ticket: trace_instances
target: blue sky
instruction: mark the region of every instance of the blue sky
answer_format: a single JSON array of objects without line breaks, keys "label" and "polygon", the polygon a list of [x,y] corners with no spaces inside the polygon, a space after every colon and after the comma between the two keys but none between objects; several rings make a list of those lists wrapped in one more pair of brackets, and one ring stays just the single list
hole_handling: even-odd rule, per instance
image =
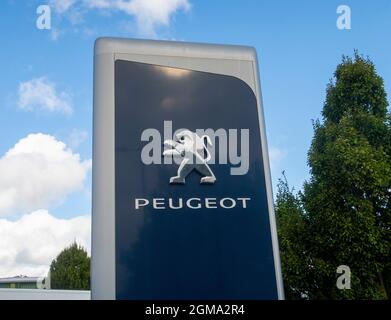
[{"label": "blue sky", "polygon": [[[355,48],[373,60],[380,75],[384,78],[386,90],[389,96],[391,89],[391,0],[364,1],[311,0],[285,1],[228,1],[184,0],[153,1],[150,6],[143,7],[144,0],[131,0],[141,6],[131,7],[114,5],[125,0],[62,0],[62,7],[57,0],[36,0],[27,1],[5,0],[0,3],[0,26],[2,42],[0,53],[0,112],[0,158],[20,140],[32,133],[41,133],[45,135],[42,144],[50,137],[65,143],[73,149],[63,156],[80,154],[80,158],[75,165],[79,169],[91,159],[93,44],[98,36],[115,36],[229,44],[241,44],[255,46],[258,54],[263,98],[274,185],[280,176],[280,171],[285,170],[291,186],[300,189],[304,181],[308,178],[307,153],[313,133],[311,119],[319,118],[325,96],[326,86],[343,54],[352,55]],[[47,210],[47,218],[70,219],[90,214],[90,169],[85,169],[83,178],[69,183],[69,188],[63,192],[59,191],[43,205],[31,203],[23,207],[11,206],[16,211],[3,214],[3,222],[10,221],[17,223],[22,216],[38,210]],[[44,89],[52,88],[51,96],[54,109],[42,108],[33,99],[21,104],[21,85],[23,84],[42,84]],[[52,9],[52,30],[40,30],[36,28],[37,6],[49,3]],[[351,6],[351,30],[340,30],[336,27],[337,7],[342,4]],[[73,111],[67,113],[60,107],[69,106]],[[161,6],[159,2],[169,4]]]}]

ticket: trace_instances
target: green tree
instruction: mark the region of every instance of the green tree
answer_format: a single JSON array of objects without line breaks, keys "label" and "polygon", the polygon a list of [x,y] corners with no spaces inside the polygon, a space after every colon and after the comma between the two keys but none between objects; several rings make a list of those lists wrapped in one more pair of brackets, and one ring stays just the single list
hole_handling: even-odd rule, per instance
[{"label": "green tree", "polygon": [[[311,178],[305,185],[302,199],[306,216],[306,239],[305,246],[311,261],[310,267],[317,271],[312,274],[313,287],[308,289],[308,297],[314,299],[383,299],[390,298],[391,200],[391,134],[390,115],[387,109],[388,105],[382,78],[378,75],[372,62],[355,52],[354,58],[344,57],[327,89],[327,95],[322,114],[323,120],[314,122],[314,135],[308,155],[308,162],[311,172]],[[336,270],[339,265],[349,265],[352,274],[351,290],[338,290],[336,286]]]},{"label": "green tree", "polygon": [[311,284],[310,277],[308,277],[308,267],[309,263],[306,259],[306,236],[307,223],[302,204],[299,196],[294,194],[293,190],[290,189],[284,172],[283,173],[283,179],[279,179],[278,186],[278,190],[275,203],[275,211],[277,224],[281,261],[284,284],[285,298],[290,300],[293,299],[303,299],[308,293],[308,289]]},{"label": "green tree", "polygon": [[90,260],[85,249],[74,242],[73,244],[63,250],[52,262],[50,267],[51,285],[51,289],[85,290],[90,290]]}]

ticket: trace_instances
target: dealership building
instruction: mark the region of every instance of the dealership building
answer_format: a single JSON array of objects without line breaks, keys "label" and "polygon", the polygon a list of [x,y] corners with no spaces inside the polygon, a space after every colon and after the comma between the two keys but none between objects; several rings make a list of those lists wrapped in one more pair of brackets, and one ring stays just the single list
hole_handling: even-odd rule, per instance
[{"label": "dealership building", "polygon": [[38,289],[37,283],[39,282],[40,278],[36,277],[18,276],[14,276],[16,277],[0,278],[0,289]]}]

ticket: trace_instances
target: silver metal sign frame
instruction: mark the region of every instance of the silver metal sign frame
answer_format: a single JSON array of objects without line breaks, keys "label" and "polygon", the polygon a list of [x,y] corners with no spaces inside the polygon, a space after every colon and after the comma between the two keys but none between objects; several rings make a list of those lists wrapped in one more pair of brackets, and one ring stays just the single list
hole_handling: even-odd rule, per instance
[{"label": "silver metal sign frame", "polygon": [[124,39],[114,38],[100,38],[96,40],[94,52],[93,135],[92,205],[92,246],[91,299],[116,299],[115,256],[115,132],[114,64],[117,59],[206,72],[237,77],[250,86],[257,99],[260,133],[268,203],[270,227],[271,231],[276,280],[279,300],[284,298],[276,224],[274,211],[270,170],[264,117],[256,51],[253,47],[241,46],[205,44],[179,42]]}]

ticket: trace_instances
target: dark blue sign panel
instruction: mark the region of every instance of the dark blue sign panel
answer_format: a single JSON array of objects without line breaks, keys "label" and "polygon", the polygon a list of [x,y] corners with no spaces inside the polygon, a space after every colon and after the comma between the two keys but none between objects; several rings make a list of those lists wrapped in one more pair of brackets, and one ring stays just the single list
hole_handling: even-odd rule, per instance
[{"label": "dark blue sign panel", "polygon": [[[115,65],[115,189],[116,299],[278,299],[271,235],[256,96],[253,91],[245,82],[234,77],[203,72],[176,69],[122,60],[116,60]],[[146,164],[141,155],[147,144],[152,142],[140,139],[147,128],[162,134],[159,144],[163,153],[164,133],[166,123],[173,125],[173,131],[183,128],[175,145],[188,138],[198,129],[229,130],[238,132],[237,140],[229,143],[237,143],[239,152],[243,150],[240,132],[248,132],[248,155],[248,167],[245,174],[232,175],[233,164],[222,161],[220,152],[216,152],[214,164],[188,167],[178,169],[181,164],[165,164],[163,155],[149,154],[158,161]],[[218,139],[210,143],[205,136],[201,138],[205,145],[214,143],[217,151],[222,142]],[[179,156],[185,156],[179,149]]]}]

